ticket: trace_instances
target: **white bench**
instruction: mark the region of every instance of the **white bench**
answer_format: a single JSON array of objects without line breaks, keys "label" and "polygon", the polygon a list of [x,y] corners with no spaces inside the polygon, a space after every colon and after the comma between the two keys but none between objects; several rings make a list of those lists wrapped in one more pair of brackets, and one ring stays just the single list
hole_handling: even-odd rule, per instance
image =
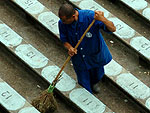
[{"label": "white bench", "polygon": [[0,77],[0,105],[6,109],[9,113],[41,113],[35,108],[28,102],[18,93],[8,84],[3,80]]},{"label": "white bench", "polygon": [[[69,0],[69,2],[71,2],[78,7],[82,9],[100,10],[104,11],[105,17],[106,17],[114,23],[117,29],[115,33],[114,31],[114,35],[116,35],[116,37],[125,43],[134,50],[145,59],[149,62],[150,62],[150,41],[123,22],[108,11],[105,9],[100,5],[94,1],[92,0]],[[59,18],[42,4],[36,0],[9,0],[11,1],[17,5],[27,13],[40,23],[47,29],[59,38],[58,22]]]},{"label": "white bench", "polygon": [[142,16],[150,22],[150,4],[145,0],[118,0],[133,10],[138,14]]},{"label": "white bench", "polygon": [[[71,0],[70,2],[82,9],[100,10],[104,11],[106,17],[111,20],[113,21],[117,28],[117,30],[114,34],[134,49],[135,49],[141,53],[139,54],[141,54],[149,60],[150,60],[150,51],[149,46],[150,48],[150,43],[146,38],[142,36],[130,27],[117,18],[94,1],[92,0]],[[149,87],[148,87],[134,76],[117,63],[115,61],[111,61],[113,62],[107,65],[110,65],[105,67],[108,67],[112,65],[110,64],[114,64],[118,66],[116,69],[119,70],[118,68],[121,68],[119,73],[117,74],[112,75],[112,76],[107,73],[111,71],[115,74],[117,71],[113,68],[112,67],[110,71],[106,71],[106,76],[111,79],[124,90],[134,98],[147,109],[149,110],[150,109],[149,105],[150,95]],[[59,38],[58,23],[59,18],[53,13],[40,3],[35,3],[38,2],[39,1],[33,0],[36,1],[36,2],[32,2],[32,5],[28,4],[25,4],[27,0],[11,0],[21,8],[23,9],[35,19],[41,23],[42,25]],[[124,74],[132,78],[134,82],[135,83],[128,83],[122,84],[120,84],[125,82],[119,82],[120,80],[122,81],[122,79],[120,79]],[[39,10],[39,12],[35,14],[33,13],[35,8],[33,7],[42,7],[38,9],[42,9],[43,7],[43,10]],[[141,94],[147,94],[142,99],[138,96]],[[147,93],[143,92],[143,88],[145,88],[145,91],[149,93]],[[26,6],[28,8],[23,8]],[[137,87],[132,87],[135,85]],[[118,76],[118,79],[115,78]],[[104,69],[107,70],[107,69],[108,68]],[[23,2],[18,2],[21,1]],[[141,43],[142,41],[142,45]]]},{"label": "white bench", "polygon": [[92,0],[70,0],[70,2],[71,2],[75,5],[82,9],[100,10],[104,11],[104,13],[105,17],[112,21],[113,21],[113,22],[116,27],[116,32],[114,32],[114,35],[118,36],[116,37],[118,38],[125,43],[130,47],[133,49],[143,57],[149,62],[150,62],[150,41],[140,34],[133,29],[129,26],[116,17],[108,11],[105,9],[99,4]]},{"label": "white bench", "polygon": [[[93,0],[70,0],[68,1],[80,8],[83,9],[100,10],[104,12],[105,17],[112,21],[115,25],[117,29],[115,33],[114,31],[114,34],[128,45],[130,46],[138,52],[143,56],[149,61],[150,61],[150,41],[146,39],[146,38],[142,36],[133,29],[123,22],[116,17]],[[106,76],[119,86],[125,91],[129,94],[135,99],[142,105],[145,106],[146,109],[150,110],[150,88],[147,86],[133,75],[126,70],[120,65],[115,61],[113,59],[109,64],[105,66],[105,72]]]},{"label": "white bench", "polygon": [[[21,37],[9,27],[5,24],[2,22],[0,22],[0,30],[1,28],[0,35],[0,43],[1,43],[15,55],[18,57],[33,70],[37,73],[49,83],[53,83],[52,82],[56,76],[59,71],[60,70],[58,66],[57,66],[51,61],[47,58],[35,48],[31,45],[29,44]],[[82,110],[85,112],[90,112],[90,113],[102,111],[102,113],[113,112],[109,108],[93,95],[86,90],[82,87],[76,83],[77,82],[64,72],[60,79],[58,83],[56,85],[56,89],[60,91],[61,95],[62,95],[71,101],[75,104]]]}]

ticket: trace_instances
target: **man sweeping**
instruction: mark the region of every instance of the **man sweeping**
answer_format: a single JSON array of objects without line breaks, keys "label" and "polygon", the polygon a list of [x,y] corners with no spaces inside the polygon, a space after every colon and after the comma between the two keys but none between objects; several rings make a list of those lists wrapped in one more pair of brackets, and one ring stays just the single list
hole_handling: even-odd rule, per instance
[{"label": "man sweeping", "polygon": [[[104,17],[104,13],[101,11],[94,11],[96,12],[89,10],[81,10],[75,9],[69,4],[63,4],[60,8],[58,14],[60,19],[59,22],[59,26],[60,38],[64,45],[67,49],[72,61],[74,69],[77,75],[78,83],[85,88],[91,93],[98,93],[100,90],[98,83],[102,78],[104,74],[104,66],[112,60],[112,57],[104,40],[100,31],[101,29],[108,33],[115,32],[116,28],[112,22],[108,20]],[[89,25],[94,19],[96,20],[92,27],[90,29],[86,34],[86,35],[82,41],[77,49],[74,48],[77,43],[86,29]]]}]

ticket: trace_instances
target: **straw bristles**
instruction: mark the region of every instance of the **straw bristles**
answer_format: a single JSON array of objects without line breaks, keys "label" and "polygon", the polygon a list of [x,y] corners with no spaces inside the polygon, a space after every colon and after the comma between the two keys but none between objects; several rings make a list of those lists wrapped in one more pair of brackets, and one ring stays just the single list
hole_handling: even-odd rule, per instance
[{"label": "straw bristles", "polygon": [[54,112],[57,108],[57,104],[55,99],[53,95],[53,93],[48,93],[48,91],[46,90],[44,91],[43,91],[41,95],[32,101],[32,105],[38,110],[42,113],[50,113]]}]

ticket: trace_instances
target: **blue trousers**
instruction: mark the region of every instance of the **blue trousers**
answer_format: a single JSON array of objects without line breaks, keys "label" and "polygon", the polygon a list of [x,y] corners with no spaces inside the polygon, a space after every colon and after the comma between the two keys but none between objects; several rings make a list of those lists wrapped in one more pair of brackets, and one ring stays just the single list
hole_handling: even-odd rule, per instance
[{"label": "blue trousers", "polygon": [[92,93],[92,91],[91,86],[99,82],[100,81],[104,74],[104,67],[103,66],[101,67],[94,68],[87,70],[75,70],[75,71],[77,75],[78,83],[86,89],[91,93]]}]

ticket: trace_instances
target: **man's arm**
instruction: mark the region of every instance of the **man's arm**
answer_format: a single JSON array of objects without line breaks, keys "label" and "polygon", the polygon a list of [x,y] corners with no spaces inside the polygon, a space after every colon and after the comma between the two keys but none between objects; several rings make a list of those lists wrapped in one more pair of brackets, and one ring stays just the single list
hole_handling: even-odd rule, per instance
[{"label": "man's arm", "polygon": [[104,17],[104,12],[100,11],[95,11],[95,15],[94,16],[95,20],[102,21],[106,26],[109,31],[114,32],[116,31],[116,27],[114,26],[113,22],[109,21],[108,19]]}]

